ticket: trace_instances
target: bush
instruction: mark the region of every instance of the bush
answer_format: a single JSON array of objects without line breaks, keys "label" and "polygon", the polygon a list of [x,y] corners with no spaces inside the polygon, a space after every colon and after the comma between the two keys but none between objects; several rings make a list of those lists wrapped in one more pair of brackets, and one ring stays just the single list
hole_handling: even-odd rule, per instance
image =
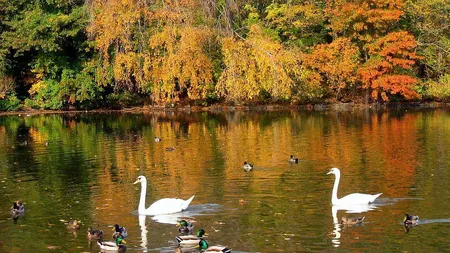
[{"label": "bush", "polygon": [[442,101],[450,101],[450,74],[447,74],[440,78],[438,82],[434,81],[429,81],[428,84],[428,88],[426,92],[426,95],[437,100]]},{"label": "bush", "polygon": [[14,111],[20,109],[21,105],[20,101],[17,97],[15,93],[10,93],[12,94],[8,94],[2,99],[0,99],[0,111]]}]

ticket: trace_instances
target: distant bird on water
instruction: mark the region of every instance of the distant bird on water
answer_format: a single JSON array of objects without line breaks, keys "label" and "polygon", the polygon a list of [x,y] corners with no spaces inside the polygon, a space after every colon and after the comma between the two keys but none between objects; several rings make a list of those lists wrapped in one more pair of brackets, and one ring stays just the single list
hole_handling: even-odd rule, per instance
[{"label": "distant bird on water", "polygon": [[247,172],[252,171],[254,166],[253,165],[248,163],[245,161],[244,160],[244,164],[243,167],[245,172]]}]

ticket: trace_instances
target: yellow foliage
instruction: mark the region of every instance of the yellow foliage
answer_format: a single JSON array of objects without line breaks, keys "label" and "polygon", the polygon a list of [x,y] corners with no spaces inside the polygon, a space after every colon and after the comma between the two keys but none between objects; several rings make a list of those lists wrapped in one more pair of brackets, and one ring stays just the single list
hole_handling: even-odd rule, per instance
[{"label": "yellow foliage", "polygon": [[234,101],[251,100],[257,98],[262,92],[266,92],[276,99],[288,99],[291,95],[291,89],[294,85],[295,78],[301,79],[301,69],[299,68],[298,53],[284,48],[280,43],[271,40],[264,35],[261,27],[257,25],[252,25],[248,37],[245,41],[232,38],[224,38],[222,42],[222,49],[224,56],[224,62],[226,67],[220,78],[216,88],[217,93],[227,100]]}]

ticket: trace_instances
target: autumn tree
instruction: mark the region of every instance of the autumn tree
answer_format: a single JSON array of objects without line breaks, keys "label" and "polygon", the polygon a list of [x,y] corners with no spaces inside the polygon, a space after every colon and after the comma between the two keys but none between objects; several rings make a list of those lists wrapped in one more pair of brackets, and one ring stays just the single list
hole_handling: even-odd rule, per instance
[{"label": "autumn tree", "polygon": [[339,38],[328,44],[320,44],[314,47],[310,54],[304,54],[303,63],[306,67],[311,68],[321,74],[322,78],[321,83],[324,83],[328,89],[332,90],[337,100],[340,99],[342,91],[354,86],[357,80],[356,75],[358,66],[360,61],[358,47],[352,43],[348,38]]},{"label": "autumn tree", "polygon": [[404,5],[403,0],[359,0],[355,1],[341,0],[328,2],[327,11],[329,17],[331,32],[334,38],[341,37],[347,37],[357,45],[362,56],[363,65],[359,72],[359,76],[362,87],[366,92],[366,102],[368,102],[370,94],[373,99],[386,101],[389,100],[389,94],[401,94],[407,99],[415,98],[419,95],[413,89],[417,81],[407,70],[411,69],[417,57],[414,51],[416,44],[413,36],[404,31],[397,25],[404,13],[403,9]]}]

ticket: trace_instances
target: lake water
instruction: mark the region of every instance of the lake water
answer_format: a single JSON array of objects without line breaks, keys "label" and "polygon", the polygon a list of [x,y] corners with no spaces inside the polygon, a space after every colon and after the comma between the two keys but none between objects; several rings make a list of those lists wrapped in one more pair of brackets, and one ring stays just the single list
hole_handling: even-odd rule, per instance
[{"label": "lake water", "polygon": [[[174,249],[177,229],[173,224],[181,215],[195,219],[195,229],[204,228],[209,235],[209,245],[223,244],[237,252],[437,252],[450,250],[450,111],[445,109],[400,109],[391,111],[321,112],[284,111],[280,112],[174,113],[97,113],[0,116],[0,252],[100,252],[96,242],[87,240],[86,231],[89,226],[105,231],[105,239],[111,240],[112,226],[117,223],[128,229],[127,252],[169,252]],[[140,174],[148,178],[147,204],[164,197],[195,198],[186,213],[166,217],[136,216],[141,185],[133,183]],[[369,210],[357,210],[355,214],[344,210],[333,210],[330,199],[335,176],[326,174],[333,166],[342,169],[338,197],[355,192],[383,194]],[[11,219],[10,207],[17,198],[25,203],[25,215],[16,220]],[[365,223],[355,226],[334,224],[343,216],[365,216]],[[420,224],[407,229],[401,224],[405,213],[420,215]],[[82,227],[77,233],[67,229],[65,222],[71,219],[82,220]],[[245,173],[242,166],[244,161],[254,164],[254,171]],[[299,164],[288,163],[291,153],[300,158]],[[154,140],[155,135],[163,139],[158,144]],[[174,147],[175,151],[167,151],[166,147]]]}]

